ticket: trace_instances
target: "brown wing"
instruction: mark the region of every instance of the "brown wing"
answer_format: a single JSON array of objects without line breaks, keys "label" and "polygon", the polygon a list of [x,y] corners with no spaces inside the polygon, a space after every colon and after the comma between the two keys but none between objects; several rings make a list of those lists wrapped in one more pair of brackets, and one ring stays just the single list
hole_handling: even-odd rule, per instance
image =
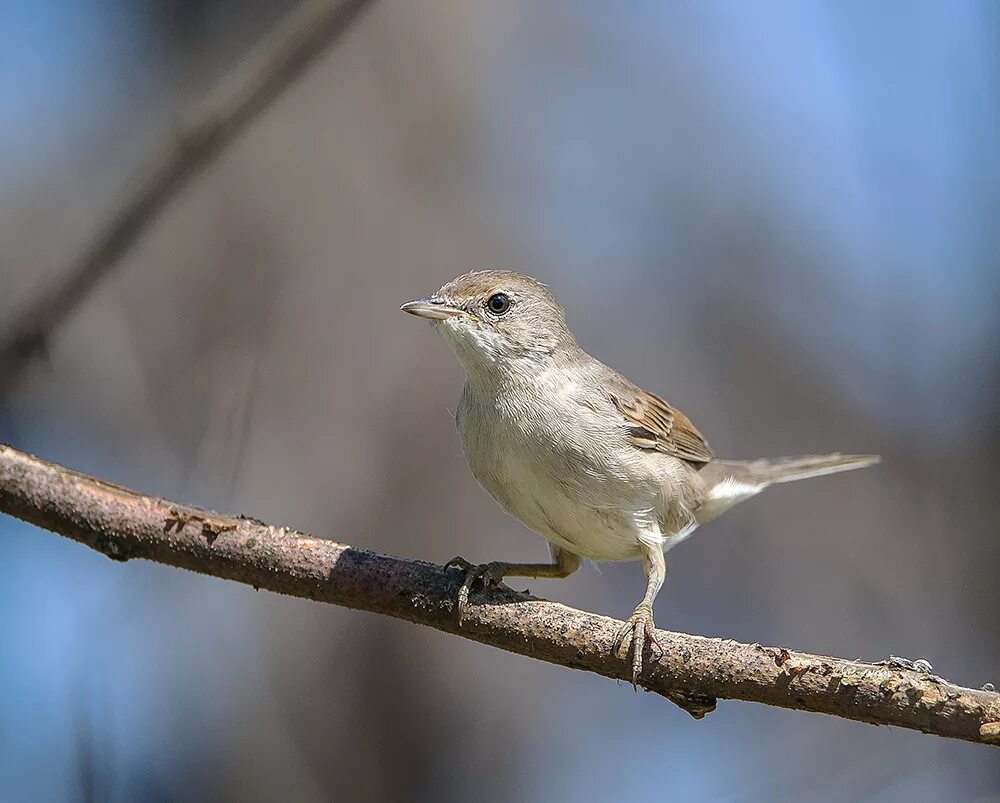
[{"label": "brown wing", "polygon": [[629,384],[611,393],[611,400],[620,413],[633,425],[629,430],[630,441],[639,448],[653,449],[696,464],[705,464],[712,460],[714,455],[706,440],[685,415],[658,397]]}]

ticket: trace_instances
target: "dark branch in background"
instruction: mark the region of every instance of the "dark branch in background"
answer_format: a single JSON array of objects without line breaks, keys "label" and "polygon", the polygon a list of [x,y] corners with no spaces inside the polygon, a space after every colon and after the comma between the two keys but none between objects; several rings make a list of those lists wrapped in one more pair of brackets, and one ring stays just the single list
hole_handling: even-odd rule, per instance
[{"label": "dark branch in background", "polygon": [[[516,653],[621,680],[631,679],[631,662],[610,653],[620,622],[503,588],[480,593],[459,628],[454,603],[461,576],[431,564],[382,555],[245,518],[216,514],[146,496],[41,460],[6,446],[0,446],[0,511],[71,538],[120,561],[142,558],[248,584],[254,587],[396,617]],[[901,667],[899,660],[873,664],[659,630],[665,653],[649,663],[640,685],[669,699],[699,718],[714,709],[716,698],[747,700],[788,708],[826,713],[873,724],[891,725],[984,744],[1000,745],[1000,693],[962,688],[926,672]]]},{"label": "dark branch in background", "polygon": [[26,308],[0,338],[0,388],[10,388],[33,357],[44,350],[46,342],[87,295],[106,278],[162,209],[205,167],[287,89],[320,54],[336,41],[374,0],[305,0],[221,86],[188,117],[179,139],[173,136],[135,181],[111,215],[108,224],[50,290]]}]

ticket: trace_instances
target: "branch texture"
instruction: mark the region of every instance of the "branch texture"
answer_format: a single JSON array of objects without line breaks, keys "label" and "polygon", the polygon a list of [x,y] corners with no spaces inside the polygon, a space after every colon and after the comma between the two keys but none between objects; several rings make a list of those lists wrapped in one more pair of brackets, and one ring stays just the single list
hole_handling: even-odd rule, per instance
[{"label": "branch texture", "polygon": [[111,214],[107,225],[54,286],[26,309],[0,338],[0,389],[15,381],[32,357],[44,350],[47,339],[67,318],[74,308],[108,275],[155,218],[178,193],[286,90],[320,54],[336,41],[374,0],[304,0],[271,37],[190,115],[179,136],[172,136],[136,179]]},{"label": "branch texture", "polygon": [[[383,614],[424,625],[522,655],[620,680],[631,679],[630,662],[612,654],[612,641],[621,622],[502,588],[476,594],[460,628],[454,606],[461,575],[431,564],[379,554],[242,517],[222,515],[150,497],[44,461],[7,446],[0,446],[0,511],[85,544],[115,560],[146,559],[290,595]],[[891,725],[984,744],[1000,745],[1000,693],[960,687],[932,674],[900,667],[899,662],[867,663],[658,630],[664,654],[651,657],[640,681],[643,687],[666,697],[699,718],[714,709],[718,697],[824,713],[874,724]]]}]

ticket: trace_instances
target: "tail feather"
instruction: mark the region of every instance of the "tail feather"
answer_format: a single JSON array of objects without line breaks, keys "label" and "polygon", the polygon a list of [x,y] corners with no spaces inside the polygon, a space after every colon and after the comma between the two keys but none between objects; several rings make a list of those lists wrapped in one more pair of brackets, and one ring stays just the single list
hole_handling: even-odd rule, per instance
[{"label": "tail feather", "polygon": [[878,463],[881,458],[877,455],[847,455],[836,453],[824,455],[810,455],[748,461],[714,461],[723,470],[723,474],[727,474],[735,479],[751,483],[770,484],[810,478],[866,467]]},{"label": "tail feather", "polygon": [[710,521],[736,504],[756,495],[772,484],[810,478],[867,467],[881,461],[878,455],[847,455],[836,453],[825,455],[811,455],[747,461],[714,460],[705,466],[700,472],[707,485],[708,493],[696,516],[699,523]]}]

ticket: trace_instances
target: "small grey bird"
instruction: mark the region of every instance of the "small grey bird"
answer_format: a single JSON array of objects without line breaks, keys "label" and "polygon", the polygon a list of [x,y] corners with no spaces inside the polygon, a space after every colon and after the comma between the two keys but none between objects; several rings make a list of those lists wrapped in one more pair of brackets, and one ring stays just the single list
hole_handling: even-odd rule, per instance
[{"label": "small grey bird", "polygon": [[502,507],[548,541],[553,563],[492,562],[476,566],[457,556],[446,567],[460,566],[466,573],[458,601],[460,621],[473,583],[498,584],[507,576],[563,578],[577,570],[581,556],[597,562],[642,559],[647,582],[645,595],[618,634],[614,647],[617,655],[624,646],[632,652],[633,685],[640,676],[647,637],[657,648],[652,607],[665,576],[664,553],[723,512],[774,484],[864,467],[879,461],[877,456],[836,454],[747,461],[717,460],[704,437],[684,414],[583,351],[568,328],[562,308],[542,283],[509,271],[476,271],[457,277],[431,296],[404,303],[401,310],[430,320],[456,353],[467,374],[457,412],[457,423],[468,463],[477,480]]}]

